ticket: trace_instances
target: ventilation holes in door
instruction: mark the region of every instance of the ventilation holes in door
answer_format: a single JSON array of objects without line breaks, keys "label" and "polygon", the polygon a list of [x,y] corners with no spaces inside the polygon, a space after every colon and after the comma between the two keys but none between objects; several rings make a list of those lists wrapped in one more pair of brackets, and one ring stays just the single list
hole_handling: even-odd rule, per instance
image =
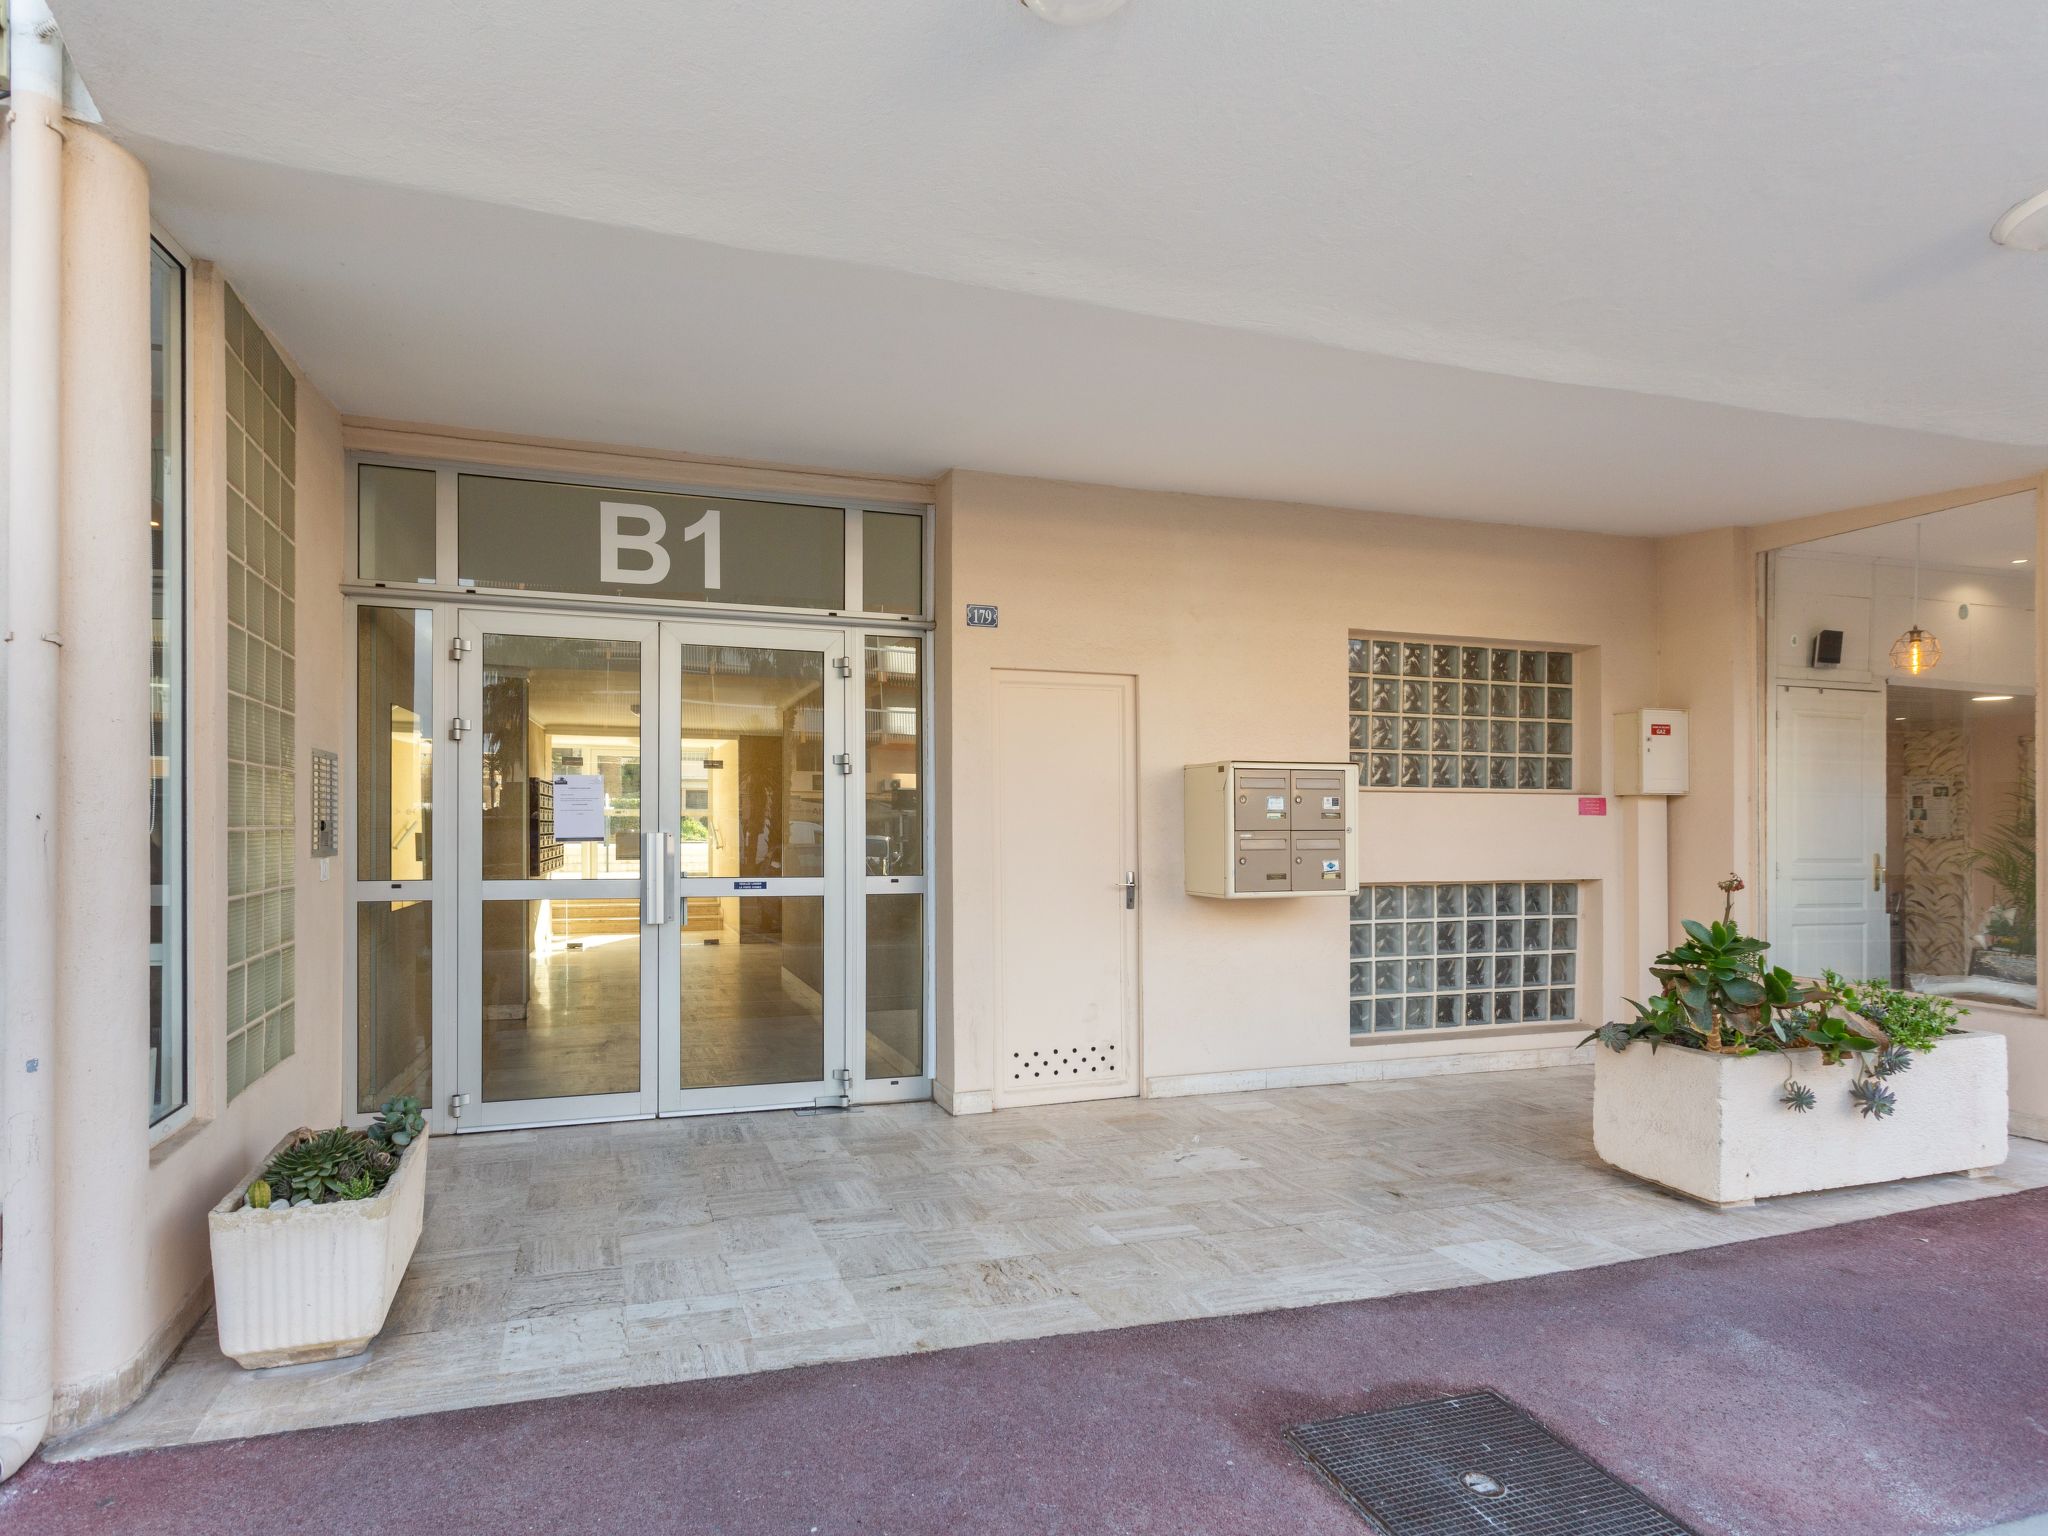
[{"label": "ventilation holes in door", "polygon": [[1034,1080],[1043,1081],[1084,1079],[1090,1076],[1115,1075],[1115,1047],[1112,1043],[1095,1045],[1013,1052],[1013,1081],[1027,1085]]}]

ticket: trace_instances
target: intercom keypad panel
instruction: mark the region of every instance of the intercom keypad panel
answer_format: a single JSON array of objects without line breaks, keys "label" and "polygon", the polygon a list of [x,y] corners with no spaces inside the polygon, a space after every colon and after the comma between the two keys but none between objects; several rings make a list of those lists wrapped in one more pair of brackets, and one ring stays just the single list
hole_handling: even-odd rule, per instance
[{"label": "intercom keypad panel", "polygon": [[1355,883],[1356,789],[1350,764],[1229,761],[1188,766],[1185,770],[1186,889],[1192,894],[1232,899],[1321,894],[1349,894]]}]

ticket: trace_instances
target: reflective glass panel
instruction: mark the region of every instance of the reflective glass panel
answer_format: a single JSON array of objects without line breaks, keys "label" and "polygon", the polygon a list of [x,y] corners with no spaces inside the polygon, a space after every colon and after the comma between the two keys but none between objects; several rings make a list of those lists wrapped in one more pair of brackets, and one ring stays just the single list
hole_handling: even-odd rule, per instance
[{"label": "reflective glass panel", "polygon": [[866,870],[870,875],[922,873],[921,720],[921,641],[911,637],[871,636],[866,641],[864,670],[866,753]]},{"label": "reflective glass panel", "polygon": [[582,593],[839,611],[846,607],[845,508],[657,493],[467,474],[457,477],[457,550],[459,580],[481,587]]},{"label": "reflective glass panel", "polygon": [[[635,641],[487,633],[483,638],[482,873],[485,880],[622,878],[638,875],[641,792],[641,646]],[[599,836],[560,838],[553,811],[558,778],[593,775],[601,780],[602,820]]]},{"label": "reflective glass panel", "polygon": [[358,467],[357,561],[359,578],[364,581],[410,584],[433,582],[436,572],[436,474],[427,470],[365,464]]},{"label": "reflective glass panel", "polygon": [[681,938],[680,1079],[684,1088],[711,1088],[814,1081],[824,1073],[824,903],[821,897],[692,897],[686,900]]},{"label": "reflective glass panel", "polygon": [[433,1007],[432,904],[426,901],[360,902],[357,907],[357,1110],[367,1114],[397,1095],[429,1098]]},{"label": "reflective glass panel", "polygon": [[640,926],[637,900],[488,900],[482,903],[483,1097],[492,1102],[631,1092],[640,1088],[641,1029]]},{"label": "reflective glass panel", "polygon": [[685,877],[804,877],[824,874],[825,658],[821,651],[736,646],[684,645],[682,653],[680,873]]},{"label": "reflective glass panel", "polygon": [[862,515],[863,608],[868,612],[915,617],[923,613],[922,576],[922,518],[914,514],[868,511]]},{"label": "reflective glass panel", "polygon": [[358,878],[370,882],[432,879],[432,629],[432,610],[362,607],[357,614],[357,672],[359,693],[356,766]]},{"label": "reflective glass panel", "polygon": [[866,897],[867,938],[866,959],[866,1076],[872,1080],[918,1076],[923,1070],[924,924],[922,895],[914,893],[879,893]]}]

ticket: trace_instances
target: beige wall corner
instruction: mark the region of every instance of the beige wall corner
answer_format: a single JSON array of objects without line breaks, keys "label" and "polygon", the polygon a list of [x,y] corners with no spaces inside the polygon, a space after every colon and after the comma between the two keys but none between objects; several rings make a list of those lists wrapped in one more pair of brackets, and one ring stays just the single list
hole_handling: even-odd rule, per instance
[{"label": "beige wall corner", "polygon": [[1718,918],[1723,906],[1718,884],[1733,871],[1749,887],[1737,896],[1734,911],[1746,928],[1754,925],[1760,910],[1761,871],[1757,867],[1758,746],[1759,694],[1757,648],[1759,617],[1756,561],[1744,529],[1728,528],[1656,541],[1656,703],[1690,711],[1691,792],[1669,802],[1669,921],[1692,917]]}]

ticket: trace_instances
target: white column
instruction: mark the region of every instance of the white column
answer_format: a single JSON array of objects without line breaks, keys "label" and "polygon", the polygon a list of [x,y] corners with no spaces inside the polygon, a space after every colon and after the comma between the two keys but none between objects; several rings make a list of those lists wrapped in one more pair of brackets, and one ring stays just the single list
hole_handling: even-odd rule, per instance
[{"label": "white column", "polygon": [[147,175],[137,160],[94,127],[69,124],[64,166],[59,601],[64,640],[58,726],[56,934],[58,1078],[55,1083],[56,1214],[55,1373],[58,1433],[68,1414],[93,1413],[149,1340],[149,1018],[150,675],[152,642],[150,237]]},{"label": "white column", "polygon": [[60,646],[58,590],[61,198],[62,194],[61,45],[43,0],[10,0],[8,364],[8,565],[5,714],[9,759],[4,791],[6,976],[4,1038],[0,1038],[0,1125],[4,1125],[4,1163],[0,1163],[0,1215],[4,1215],[6,1256],[0,1267],[0,1477],[10,1476],[35,1452],[47,1427],[52,1399],[54,1158],[51,1144],[56,1027],[55,907],[57,858],[57,737]]}]

